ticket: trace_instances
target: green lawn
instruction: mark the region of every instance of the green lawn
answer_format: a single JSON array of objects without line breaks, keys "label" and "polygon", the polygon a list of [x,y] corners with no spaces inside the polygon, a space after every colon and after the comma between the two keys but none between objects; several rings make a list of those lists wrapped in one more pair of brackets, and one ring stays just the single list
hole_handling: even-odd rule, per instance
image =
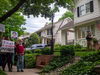
[{"label": "green lawn", "polygon": [[0,75],[6,75],[8,74],[4,73],[0,68]]},{"label": "green lawn", "polygon": [[[75,56],[80,57],[82,57],[89,54],[90,53],[92,53],[87,51],[85,52],[75,52]],[[94,51],[93,50],[93,52],[94,52]]]},{"label": "green lawn", "polygon": [[[75,56],[80,57],[82,57],[90,53],[92,53],[87,51],[85,52],[75,52]],[[60,54],[60,52],[54,52],[54,56],[55,55],[59,56]],[[37,53],[32,53],[33,56],[37,55]],[[41,55],[40,53],[39,55]]]},{"label": "green lawn", "polygon": [[[75,52],[75,56],[80,57],[82,57],[90,53],[92,53],[87,51],[85,52]],[[54,55],[60,55],[60,52],[54,52]]]}]

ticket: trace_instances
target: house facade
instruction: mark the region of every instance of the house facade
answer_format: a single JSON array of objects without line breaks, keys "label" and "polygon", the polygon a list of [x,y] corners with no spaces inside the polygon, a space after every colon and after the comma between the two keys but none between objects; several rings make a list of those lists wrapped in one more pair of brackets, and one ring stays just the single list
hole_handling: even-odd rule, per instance
[{"label": "house facade", "polygon": [[73,25],[75,32],[75,43],[78,43],[84,46],[87,46],[86,35],[87,37],[87,30],[90,30],[93,37],[99,39],[100,39],[100,31],[97,25],[96,21],[98,21],[99,25],[100,23],[100,0],[76,0],[75,2],[76,8],[75,6],[74,17],[74,27]]},{"label": "house facade", "polygon": [[[58,43],[63,44],[62,41],[63,38],[61,37],[62,35],[62,31],[59,30],[60,27],[62,27],[69,22],[73,20],[69,17],[67,18],[66,18],[62,20],[58,21],[54,23],[53,24],[53,39],[54,43]],[[51,40],[51,36],[52,24],[50,25],[46,24],[44,27],[37,31],[36,32],[40,38],[40,42],[43,44],[49,44],[47,43]],[[65,42],[64,45],[66,44]],[[69,34],[70,36],[70,33]]]}]

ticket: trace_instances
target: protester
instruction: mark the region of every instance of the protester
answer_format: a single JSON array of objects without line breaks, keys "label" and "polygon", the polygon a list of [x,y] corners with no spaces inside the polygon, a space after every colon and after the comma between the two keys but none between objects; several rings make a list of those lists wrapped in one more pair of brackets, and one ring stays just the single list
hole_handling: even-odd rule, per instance
[{"label": "protester", "polygon": [[2,66],[2,60],[1,49],[2,40],[5,38],[3,37],[2,39],[3,34],[3,31],[2,31],[0,39],[0,66]]},{"label": "protester", "polygon": [[17,72],[20,72],[19,69],[19,63],[21,60],[21,72],[24,72],[23,70],[24,66],[24,48],[22,44],[22,40],[19,40],[19,45],[17,41],[16,43],[16,53],[18,53],[17,68]]},{"label": "protester", "polygon": [[[26,45],[25,47],[25,42],[26,41],[22,40],[22,44],[24,48],[24,54],[25,56],[25,51]],[[24,69],[25,67],[25,58],[24,60]]]},{"label": "protester", "polygon": [[[9,72],[12,72],[10,65],[11,61],[11,53],[3,53],[2,56],[2,67],[4,72],[5,70],[5,60],[7,57],[8,69],[9,67]],[[6,35],[5,40],[10,41],[10,39],[8,35],[7,37]]]},{"label": "protester", "polygon": [[11,53],[11,69],[13,69],[12,66],[13,65],[13,61],[14,53]]},{"label": "protester", "polygon": [[89,29],[87,32],[88,33],[86,39],[87,39],[87,43],[88,51],[90,51],[90,46],[92,51],[93,51],[92,43],[93,35],[92,37]]}]

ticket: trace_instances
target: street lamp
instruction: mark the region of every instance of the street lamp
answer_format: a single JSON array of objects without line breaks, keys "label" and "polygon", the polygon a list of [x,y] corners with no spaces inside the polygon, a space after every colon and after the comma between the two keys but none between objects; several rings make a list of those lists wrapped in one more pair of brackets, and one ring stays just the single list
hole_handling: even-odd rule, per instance
[{"label": "street lamp", "polygon": [[[54,16],[53,12],[52,13],[51,16],[52,27],[51,32],[52,37],[51,42],[51,53],[53,56],[54,52],[53,53],[54,48],[53,37],[53,22]],[[52,4],[51,7],[52,11],[53,11],[54,7],[54,4]]]}]

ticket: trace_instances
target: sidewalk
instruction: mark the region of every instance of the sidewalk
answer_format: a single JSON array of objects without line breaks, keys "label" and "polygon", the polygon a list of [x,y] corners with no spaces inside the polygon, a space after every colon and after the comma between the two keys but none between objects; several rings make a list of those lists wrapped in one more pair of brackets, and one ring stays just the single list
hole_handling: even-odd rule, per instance
[{"label": "sidewalk", "polygon": [[9,72],[8,70],[8,66],[6,66],[5,73],[8,75],[39,75],[39,72],[42,70],[38,69],[34,68],[36,69],[24,69],[24,72],[17,72],[17,67],[15,66],[13,66],[13,70],[12,68],[13,72]]}]

